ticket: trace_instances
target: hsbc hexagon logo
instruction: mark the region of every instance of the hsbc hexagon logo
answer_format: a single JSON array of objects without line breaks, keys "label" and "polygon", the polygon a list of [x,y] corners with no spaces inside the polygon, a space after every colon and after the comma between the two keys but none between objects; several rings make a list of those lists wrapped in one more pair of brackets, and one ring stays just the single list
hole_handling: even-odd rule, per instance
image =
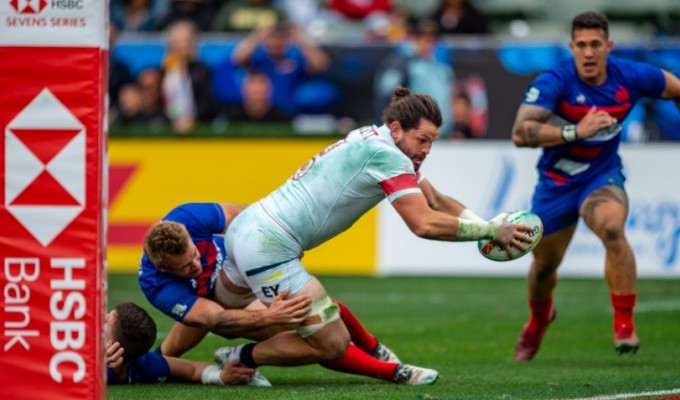
[{"label": "hsbc hexagon logo", "polygon": [[45,0],[10,0],[10,5],[17,13],[22,14],[38,14],[47,6],[48,2]]},{"label": "hsbc hexagon logo", "polygon": [[5,207],[44,247],[50,244],[82,211],[85,205],[85,155],[86,135],[85,128],[64,104],[60,102],[50,90],[45,87],[5,128]]}]

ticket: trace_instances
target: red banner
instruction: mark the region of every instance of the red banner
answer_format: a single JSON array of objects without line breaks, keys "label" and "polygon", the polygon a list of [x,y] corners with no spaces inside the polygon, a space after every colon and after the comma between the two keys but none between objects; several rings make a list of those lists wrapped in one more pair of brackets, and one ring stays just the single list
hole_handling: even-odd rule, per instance
[{"label": "red banner", "polygon": [[[0,37],[0,113],[0,231],[0,397],[4,399],[79,399],[106,398],[103,352],[103,317],[106,306],[105,235],[105,205],[104,201],[106,146],[104,124],[104,94],[107,69],[106,50],[101,46],[52,43],[50,35],[41,34],[41,27],[56,33],[61,25],[76,34],[78,27],[98,31],[105,31],[104,15],[96,1],[68,2],[76,8],[68,10],[51,10],[63,6],[58,2],[0,0],[7,4],[0,4]],[[78,17],[78,12],[89,7],[88,16]],[[70,17],[54,17],[59,13],[69,13]],[[14,39],[22,43],[14,45],[6,43]]]}]

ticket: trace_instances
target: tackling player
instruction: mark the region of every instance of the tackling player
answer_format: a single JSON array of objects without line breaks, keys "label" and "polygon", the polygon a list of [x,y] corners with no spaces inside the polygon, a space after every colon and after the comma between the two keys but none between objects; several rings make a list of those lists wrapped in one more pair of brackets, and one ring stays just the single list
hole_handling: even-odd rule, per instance
[{"label": "tackling player", "polygon": [[[570,48],[573,56],[564,58],[538,76],[526,93],[526,98],[518,110],[512,134],[513,141],[517,147],[543,147],[543,153],[538,163],[539,179],[533,198],[532,211],[540,216],[545,226],[543,239],[533,251],[533,260],[528,277],[528,298],[531,314],[516,344],[515,360],[530,360],[537,352],[547,327],[554,318],[553,291],[557,283],[557,269],[571,240],[580,216],[606,248],[605,273],[614,312],[614,347],[618,353],[635,352],[641,346],[633,324],[633,310],[636,300],[636,266],[633,252],[625,236],[624,228],[629,206],[625,190],[621,159],[618,154],[622,122],[640,97],[674,99],[680,109],[680,80],[669,72],[646,64],[609,57],[613,44],[608,35],[608,19],[598,12],[585,12],[573,18]],[[549,122],[555,114],[568,122],[564,125],[555,125]]]},{"label": "tackling player", "polygon": [[[350,342],[350,335],[342,322],[338,307],[329,297],[321,283],[306,271],[301,262],[302,253],[321,244],[347,229],[368,210],[387,198],[413,232],[422,238],[450,241],[472,241],[485,238],[498,240],[503,246],[513,245],[525,250],[524,243],[529,243],[531,227],[524,225],[513,225],[501,220],[484,221],[452,199],[439,193],[418,171],[439,135],[442,118],[438,105],[430,96],[412,93],[406,88],[398,87],[384,114],[382,126],[367,126],[351,132],[343,139],[328,147],[308,162],[279,188],[263,199],[242,211],[229,226],[225,238],[225,247],[230,256],[225,265],[226,289],[234,294],[254,292],[262,302],[271,303],[281,291],[290,291],[292,298],[307,296],[313,298],[312,310],[301,323],[294,325],[295,332],[277,335],[265,341],[234,347],[227,358],[251,367],[262,365],[299,365],[317,362],[340,361]],[[400,368],[395,373],[423,384],[433,384],[438,376],[437,371]]]},{"label": "tackling player", "polygon": [[226,365],[222,368],[210,363],[191,361],[162,355],[158,352],[149,352],[156,338],[156,326],[150,315],[142,308],[131,302],[117,304],[111,312],[106,315],[106,324],[108,339],[106,353],[107,367],[107,384],[114,384],[153,383],[175,381],[208,384],[231,385],[251,383],[256,369],[239,366],[234,363]]},{"label": "tackling player", "polygon": [[[139,283],[148,300],[157,308],[177,321],[159,349],[163,355],[179,356],[199,343],[209,331],[228,337],[240,336],[256,340],[262,340],[289,330],[286,325],[302,321],[305,314],[309,312],[309,300],[305,295],[283,300],[290,290],[278,289],[270,308],[265,307],[250,290],[242,290],[230,284],[221,271],[227,256],[222,235],[229,224],[243,207],[231,204],[203,203],[189,203],[178,206],[152,227],[146,237],[140,268]],[[353,343],[339,360],[322,363],[324,367],[344,372],[365,375],[398,383],[419,384],[417,379],[396,379],[404,376],[394,373],[398,369],[421,370],[416,366],[403,365],[395,354],[369,333],[347,307],[335,299],[334,305],[340,309],[341,319],[349,330]],[[229,363],[221,360],[218,351],[216,359],[225,365]],[[236,309],[225,309],[225,303]]]}]

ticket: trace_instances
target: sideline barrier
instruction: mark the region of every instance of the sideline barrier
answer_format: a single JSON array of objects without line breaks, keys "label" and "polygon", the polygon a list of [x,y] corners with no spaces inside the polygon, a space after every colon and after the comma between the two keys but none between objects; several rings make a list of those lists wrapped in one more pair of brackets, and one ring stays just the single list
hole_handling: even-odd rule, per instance
[{"label": "sideline barrier", "polygon": [[[289,140],[281,139],[198,139],[166,140],[111,140],[110,145],[111,173],[111,197],[109,261],[112,270],[135,271],[138,265],[143,237],[150,225],[179,203],[194,201],[214,201],[250,203],[264,196],[277,187],[312,156],[334,141],[330,139]],[[314,273],[349,274],[381,274],[525,276],[531,256],[507,263],[494,263],[477,254],[476,243],[445,243],[419,239],[412,234],[387,202],[383,202],[343,234],[305,255],[305,265]],[[534,166],[540,151],[514,148],[509,142],[487,141],[483,142],[437,142],[422,171],[439,190],[462,201],[481,216],[491,218],[502,210],[527,209],[536,179]],[[680,277],[680,191],[673,173],[680,145],[623,146],[622,153],[628,176],[627,187],[632,205],[627,232],[638,258],[640,277]],[[602,276],[604,255],[598,240],[580,225],[561,271],[562,275],[583,276]]]}]

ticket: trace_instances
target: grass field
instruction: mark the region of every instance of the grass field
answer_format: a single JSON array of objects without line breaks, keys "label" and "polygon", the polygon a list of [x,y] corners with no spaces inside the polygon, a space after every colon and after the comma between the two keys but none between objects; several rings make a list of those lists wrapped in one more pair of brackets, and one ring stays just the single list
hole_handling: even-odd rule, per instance
[{"label": "grass field", "polygon": [[[521,279],[484,279],[437,277],[407,277],[379,278],[322,276],[321,280],[331,295],[340,299],[363,321],[366,327],[400,356],[404,362],[436,369],[441,373],[436,385],[423,387],[399,386],[364,377],[338,373],[315,365],[295,368],[262,367],[261,371],[274,384],[273,388],[223,387],[183,384],[123,385],[109,387],[109,399],[409,399],[420,400],[449,399],[571,399],[601,397],[605,399],[638,398],[680,398],[680,280],[644,280],[639,282],[636,326],[643,345],[637,355],[618,356],[614,351],[608,290],[602,280],[562,280],[557,289],[555,302],[559,315],[546,336],[541,351],[534,361],[518,363],[512,360],[514,342],[529,312],[525,304],[525,281]],[[144,298],[136,282],[136,275],[110,274],[109,279],[109,306],[129,299],[149,310],[159,325],[159,342],[173,321],[157,312]],[[214,349],[227,343],[239,343],[211,335],[185,357],[210,361]]]}]

